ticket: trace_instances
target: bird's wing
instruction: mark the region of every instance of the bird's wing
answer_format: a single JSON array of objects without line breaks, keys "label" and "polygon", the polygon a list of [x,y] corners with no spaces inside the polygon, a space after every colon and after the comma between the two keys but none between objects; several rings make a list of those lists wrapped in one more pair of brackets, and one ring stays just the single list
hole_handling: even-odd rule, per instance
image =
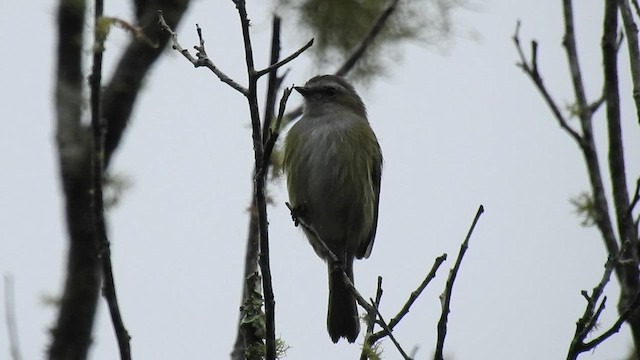
[{"label": "bird's wing", "polygon": [[370,175],[372,180],[374,195],[374,210],[372,226],[368,235],[358,249],[356,255],[357,259],[367,258],[370,256],[373,246],[377,229],[380,192],[381,183],[382,161],[382,157],[380,156],[380,161],[375,162]]}]

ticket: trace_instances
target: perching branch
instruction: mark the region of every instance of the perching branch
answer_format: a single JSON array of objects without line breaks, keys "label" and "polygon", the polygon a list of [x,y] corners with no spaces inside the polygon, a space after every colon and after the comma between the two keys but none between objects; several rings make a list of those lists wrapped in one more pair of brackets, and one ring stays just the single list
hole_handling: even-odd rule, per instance
[{"label": "perching branch", "polygon": [[[202,30],[197,26],[200,45],[194,47],[197,51],[195,58],[178,44],[176,33],[163,21],[162,13],[158,13],[159,22],[162,28],[170,34],[173,41],[173,48],[181,53],[196,67],[205,66],[214,72],[218,78],[245,96],[248,102],[251,120],[252,138],[254,153],[254,203],[257,213],[257,218],[259,233],[259,246],[260,250],[259,263],[262,276],[262,284],[264,293],[266,338],[266,360],[275,360],[276,356],[275,325],[275,303],[270,270],[269,249],[269,241],[265,187],[266,174],[269,162],[264,159],[270,159],[273,144],[262,142],[265,137],[262,131],[262,124],[259,113],[257,97],[257,82],[259,77],[273,71],[297,57],[312,44],[307,44],[302,50],[298,51],[284,60],[277,63],[260,72],[255,69],[253,53],[249,28],[249,21],[244,0],[233,0],[239,15],[242,33],[248,82],[248,87],[243,87],[231,79],[218,69],[207,56],[202,35]],[[252,344],[245,344],[245,348],[249,348]]]},{"label": "perching branch", "polygon": [[484,211],[484,207],[480,205],[469,230],[461,246],[455,263],[449,274],[444,291],[440,298],[442,303],[442,313],[437,327],[438,331],[436,348],[434,356],[434,360],[443,360],[444,343],[446,335],[447,329],[448,316],[450,312],[450,303],[452,295],[453,286],[463,258],[468,247],[471,236],[480,217]]},{"label": "perching branch", "polygon": [[[249,213],[249,224],[245,251],[242,299],[242,303],[246,303],[246,299],[250,298],[252,289],[251,284],[246,280],[257,273],[259,249],[259,238],[258,215],[256,208],[254,193],[255,193],[255,182],[252,190],[251,203]],[[283,80],[285,76],[278,76],[278,69],[274,69],[268,76],[266,96],[264,108],[264,116],[262,126],[262,141],[266,144],[271,131],[271,126],[276,116],[276,97]],[[231,354],[231,360],[245,360],[247,357],[245,353],[245,338],[256,337],[249,326],[248,328],[246,323],[242,321],[245,316],[243,311],[241,311],[239,324],[235,342]],[[274,64],[278,62],[280,54],[280,35],[281,21],[278,16],[274,16],[272,23],[272,35],[270,57],[269,64]]]},{"label": "perching branch", "polygon": [[291,213],[295,226],[301,225],[305,230],[312,234],[321,246],[324,252],[322,257],[327,256],[332,266],[337,267],[342,272],[345,283],[356,299],[357,303],[364,308],[367,313],[371,312],[376,313],[372,306],[359,292],[355,287],[345,270],[344,265],[334,253],[329,248],[316,230],[314,226],[307,222],[300,213],[288,203],[285,203]]}]

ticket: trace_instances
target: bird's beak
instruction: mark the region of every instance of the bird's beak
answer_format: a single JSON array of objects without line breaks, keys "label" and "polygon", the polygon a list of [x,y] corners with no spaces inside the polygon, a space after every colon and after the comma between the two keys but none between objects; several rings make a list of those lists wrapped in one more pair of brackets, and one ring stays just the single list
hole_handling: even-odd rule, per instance
[{"label": "bird's beak", "polygon": [[306,97],[310,95],[311,93],[311,89],[304,87],[297,86],[293,88],[298,92],[304,97]]}]

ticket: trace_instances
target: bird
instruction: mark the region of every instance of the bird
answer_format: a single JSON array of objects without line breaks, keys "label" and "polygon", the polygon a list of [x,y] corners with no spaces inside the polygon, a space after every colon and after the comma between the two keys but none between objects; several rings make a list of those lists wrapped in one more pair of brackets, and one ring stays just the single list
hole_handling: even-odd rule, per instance
[{"label": "bird", "polygon": [[[302,218],[309,228],[302,227],[305,235],[318,256],[328,264],[329,289],[327,319],[327,330],[332,341],[336,344],[342,337],[352,344],[357,339],[360,328],[356,299],[348,287],[343,276],[343,270],[353,283],[354,279],[353,266],[354,259],[362,259],[370,256],[376,235],[377,228],[383,158],[378,140],[368,121],[365,106],[352,84],[342,77],[334,75],[319,75],[308,80],[304,86],[293,87],[304,98],[303,115],[287,132],[284,143],[283,169],[286,175],[289,202],[294,217]],[[326,248],[338,258],[338,264],[333,261]]]}]

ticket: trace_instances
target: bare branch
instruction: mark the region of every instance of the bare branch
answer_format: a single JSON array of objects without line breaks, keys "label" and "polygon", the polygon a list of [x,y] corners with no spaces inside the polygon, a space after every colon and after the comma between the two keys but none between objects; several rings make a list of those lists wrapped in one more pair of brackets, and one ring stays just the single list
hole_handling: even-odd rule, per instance
[{"label": "bare branch", "polygon": [[[391,319],[389,326],[392,330],[396,326],[409,311],[411,307],[427,286],[435,276],[438,269],[447,258],[447,254],[443,254],[435,259],[431,269],[422,282],[415,291],[412,292],[409,298],[402,308],[395,317]],[[382,330],[370,336],[368,340],[372,344],[387,335],[386,330]]]},{"label": "bare branch", "polygon": [[91,143],[90,134],[82,124],[82,115],[84,100],[82,93],[84,78],[82,60],[85,54],[84,30],[86,26],[86,3],[81,0],[76,1],[60,0],[57,9],[57,58],[55,99],[56,105],[56,135],[61,184],[64,192],[66,224],[69,242],[65,283],[57,317],[51,331],[51,341],[47,356],[52,359],[86,358],[91,342],[92,332],[99,295],[100,273],[96,236],[92,217],[86,215],[91,213],[91,168],[90,163]]},{"label": "bare branch", "polygon": [[285,65],[296,58],[306,50],[313,45],[314,39],[311,39],[310,41],[298,50],[286,58],[262,70],[256,72],[256,77],[260,77],[270,72],[275,69],[277,69]]},{"label": "bare branch", "polygon": [[578,114],[582,121],[590,118],[584,87],[577,52],[574,27],[572,0],[563,0],[563,8],[565,24],[565,34],[563,40],[563,45],[566,51],[573,86],[578,108]]},{"label": "bare branch", "polygon": [[[360,360],[368,360],[367,350],[372,350],[372,345],[376,342],[371,340],[371,336],[376,323],[377,316],[377,312],[367,313],[367,328],[365,334],[365,339],[363,344],[361,353]],[[373,302],[373,306],[375,309],[379,309],[383,292],[382,285],[382,277],[378,275],[377,282],[377,287],[375,299]]]},{"label": "bare branch", "polygon": [[632,213],[635,207],[638,203],[640,200],[640,179],[639,177],[636,181],[636,187],[634,191],[634,195],[633,199],[630,204],[628,210],[629,216],[632,216]]},{"label": "bare branch", "polygon": [[[581,352],[590,351],[607,338],[605,337],[598,341],[595,340],[585,344],[584,339],[594,330],[597,325],[598,319],[604,308],[606,301],[606,296],[603,301],[596,307],[604,291],[604,289],[610,280],[612,274],[617,265],[622,261],[632,242],[627,241],[616,256],[610,256],[605,265],[605,269],[602,277],[599,283],[593,289],[589,295],[584,289],[581,293],[587,302],[583,315],[576,323],[576,331],[570,345],[567,357],[568,360],[575,360]],[[638,296],[635,297],[633,305],[635,309]],[[612,335],[610,333],[607,337]]]},{"label": "bare branch", "polygon": [[18,331],[16,316],[15,303],[14,284],[12,276],[5,274],[4,279],[4,293],[5,311],[7,331],[10,350],[12,360],[22,360],[20,349]]},{"label": "bare branch", "polygon": [[606,331],[600,336],[585,344],[584,345],[587,350],[588,351],[596,347],[611,336],[619,331],[622,325],[625,321],[629,319],[630,315],[640,306],[640,292],[638,292],[631,303],[628,308],[623,311],[620,315],[617,321]]},{"label": "bare branch", "polygon": [[266,360],[276,360],[275,315],[275,302],[270,267],[269,238],[265,190],[266,166],[263,165],[265,156],[262,131],[257,98],[257,83],[258,79],[255,68],[249,28],[249,21],[244,0],[233,0],[239,15],[243,38],[248,84],[248,91],[245,95],[248,103],[251,120],[252,136],[254,155],[254,181],[255,187],[254,200],[258,213],[258,222],[260,245],[259,265],[262,276],[262,283],[264,294],[265,316],[265,339],[266,347],[265,356]]},{"label": "bare branch", "polygon": [[[276,68],[269,72],[269,75],[267,81],[267,88],[265,97],[264,114],[262,126],[262,142],[266,144],[270,129],[276,115],[276,97],[285,76],[280,77]],[[271,46],[269,64],[274,64],[278,62],[280,58],[280,54],[281,46],[280,41],[281,23],[281,19],[278,15],[273,15],[272,22],[272,31]]]},{"label": "bare branch", "polygon": [[[633,98],[635,103],[638,123],[640,123],[640,47],[638,37],[638,29],[633,17],[633,15],[628,0],[618,0],[620,11],[624,26],[625,32],[627,36],[627,42],[629,53],[630,70],[633,82]],[[634,0],[634,5],[637,13],[638,11],[638,3]]]},{"label": "bare branch", "polygon": [[374,308],[376,314],[380,320],[380,323],[383,328],[388,335],[391,340],[396,348],[397,348],[404,360],[410,360],[412,359],[408,356],[399,343],[395,338],[392,331],[386,323],[383,318],[379,311],[379,310],[375,305],[374,299],[370,299],[371,304],[373,304],[373,310]]},{"label": "bare branch", "polygon": [[517,64],[532,81],[540,93],[556,119],[561,128],[567,132],[576,142],[580,147],[584,146],[582,136],[569,126],[565,117],[561,112],[559,107],[544,84],[541,76],[538,70],[537,59],[537,51],[538,47],[537,42],[532,41],[532,54],[530,62],[528,62],[520,44],[519,31],[521,24],[519,20],[516,24],[516,28],[512,39],[515,45],[521,61]]},{"label": "bare branch", "polygon": [[314,226],[307,222],[300,213],[288,203],[285,203],[291,213],[295,226],[301,225],[305,230],[312,234],[312,235],[318,242],[324,252],[323,254],[323,258],[326,256],[333,266],[337,268],[342,272],[345,283],[355,297],[358,304],[364,308],[367,313],[371,312],[375,314],[375,311],[369,303],[359,292],[355,287],[345,270],[344,265],[336,255],[329,248],[316,230]]},{"label": "bare branch", "polygon": [[265,172],[268,170],[271,157],[275,144],[279,136],[280,132],[279,132],[283,117],[286,106],[287,101],[292,91],[293,87],[289,88],[285,88],[284,92],[280,101],[279,110],[274,128],[270,130],[270,135],[265,145],[262,163],[260,167],[260,171],[263,172],[258,176],[266,176]]},{"label": "bare branch", "polygon": [[453,268],[450,271],[443,294],[441,295],[442,311],[440,319],[437,327],[438,331],[436,348],[434,356],[434,360],[443,360],[444,342],[446,337],[448,317],[450,310],[450,303],[452,295],[453,286],[463,258],[466,252],[471,236],[480,217],[484,211],[484,207],[480,205],[465,239],[461,245],[459,253]]},{"label": "bare branch", "polygon": [[249,93],[249,90],[233,80],[218,68],[209,58],[206,52],[201,28],[196,23],[196,28],[199,39],[199,45],[194,46],[194,48],[197,52],[195,57],[186,49],[182,47],[179,43],[177,35],[169,26],[165,21],[162,10],[158,10],[158,21],[163,30],[169,33],[171,37],[173,49],[179,52],[197,68],[200,67],[205,67],[212,71],[220,80],[247,97]]}]

